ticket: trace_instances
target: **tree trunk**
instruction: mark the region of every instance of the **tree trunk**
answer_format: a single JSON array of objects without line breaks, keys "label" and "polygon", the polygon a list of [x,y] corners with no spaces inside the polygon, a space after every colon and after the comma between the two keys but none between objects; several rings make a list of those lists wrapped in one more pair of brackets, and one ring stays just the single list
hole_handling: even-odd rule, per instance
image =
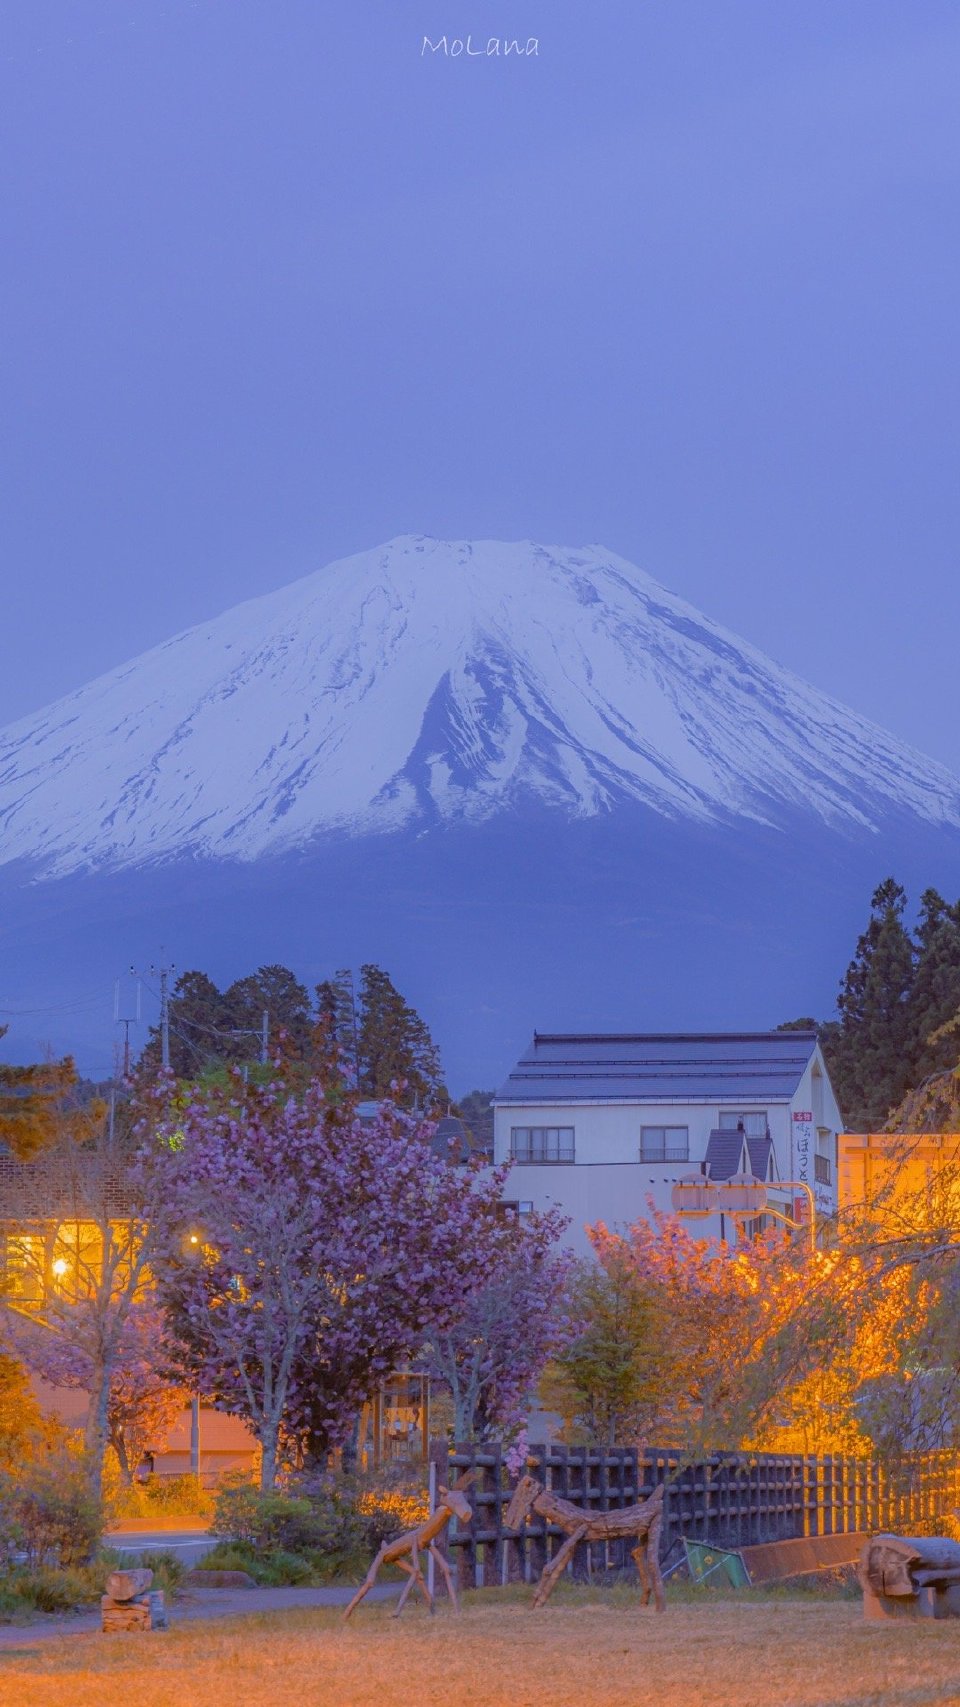
[{"label": "tree trunk", "polygon": [[461,1391],[455,1396],[454,1417],[454,1443],[467,1442],[473,1439],[473,1429],[475,1406],[472,1395],[468,1396]]},{"label": "tree trunk", "polygon": [[102,1499],[104,1460],[109,1437],[108,1420],[110,1369],[103,1363],[94,1366],[85,1430],[85,1445],[88,1462],[91,1491],[98,1502]]},{"label": "tree trunk", "polygon": [[277,1463],[278,1427],[276,1423],[265,1423],[260,1429],[260,1440],[262,1452],[260,1486],[262,1492],[271,1492],[276,1485]]},{"label": "tree trunk", "polygon": [[128,1487],[133,1486],[133,1470],[130,1464],[125,1441],[122,1431],[116,1430],[110,1430],[109,1440],[116,1454],[120,1469],[122,1482]]}]

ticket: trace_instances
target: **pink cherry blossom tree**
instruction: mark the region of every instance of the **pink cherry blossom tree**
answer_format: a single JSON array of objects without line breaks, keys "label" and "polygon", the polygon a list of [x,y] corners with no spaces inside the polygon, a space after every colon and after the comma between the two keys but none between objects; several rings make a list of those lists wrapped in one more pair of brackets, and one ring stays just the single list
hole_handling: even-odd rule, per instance
[{"label": "pink cherry blossom tree", "polygon": [[557,1241],[570,1220],[555,1210],[517,1219],[501,1217],[487,1231],[485,1270],[454,1320],[430,1333],[422,1357],[429,1374],[449,1388],[454,1404],[454,1437],[459,1442],[509,1437],[520,1427],[528,1413],[538,1381],[549,1359],[565,1345],[573,1329],[567,1306],[567,1291],[573,1265],[572,1254],[557,1249]]},{"label": "pink cherry blossom tree", "polygon": [[351,1098],[329,1093],[318,1079],[294,1092],[280,1070],[271,1084],[195,1088],[156,1127],[153,1150],[164,1157],[164,1186],[157,1203],[157,1277],[183,1370],[208,1394],[248,1421],[262,1448],[262,1486],[274,1486],[282,1443],[309,1431],[323,1450],[345,1438],[360,1404],[388,1371],[462,1318],[470,1300],[495,1271],[500,1247],[502,1171],[486,1175],[444,1162],[429,1148],[430,1127],[387,1105],[372,1125],[357,1119]]},{"label": "pink cherry blossom tree", "polygon": [[[110,1365],[106,1419],[106,1439],[115,1452],[123,1479],[129,1484],[145,1450],[160,1448],[188,1402],[188,1394],[168,1379],[164,1346],[165,1322],[161,1311],[150,1296],[133,1305],[123,1324]],[[84,1301],[63,1301],[53,1321],[49,1312],[37,1317],[21,1316],[7,1326],[7,1340],[26,1367],[52,1385],[91,1394],[97,1386],[94,1314]]]},{"label": "pink cherry blossom tree", "polygon": [[24,1231],[12,1237],[19,1248],[20,1287],[0,1299],[0,1332],[28,1367],[52,1380],[81,1388],[88,1394],[85,1445],[92,1493],[100,1499],[104,1459],[111,1436],[110,1409],[120,1371],[130,1359],[134,1342],[145,1343],[136,1325],[137,1312],[151,1297],[150,1262],[153,1246],[151,1199],[156,1177],[140,1165],[128,1130],[111,1132],[99,1119],[79,1144],[68,1127],[37,1159],[22,1163],[8,1186],[8,1209]]}]

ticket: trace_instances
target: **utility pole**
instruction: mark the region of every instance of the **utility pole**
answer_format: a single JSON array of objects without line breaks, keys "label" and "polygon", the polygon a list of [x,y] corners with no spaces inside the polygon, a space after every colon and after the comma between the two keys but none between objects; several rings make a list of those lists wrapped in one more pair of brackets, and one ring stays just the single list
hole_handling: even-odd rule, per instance
[{"label": "utility pole", "polygon": [[[169,982],[169,978],[175,968],[173,962],[168,965],[163,962],[163,950],[161,947],[161,963],[157,966],[151,964],[149,970],[150,976],[159,980],[160,1011],[161,1057],[162,1068],[168,1072],[170,1067]],[[135,968],[131,966],[130,970],[132,975],[136,976]],[[138,991],[138,1018],[139,1016],[139,989]]]},{"label": "utility pole", "polygon": [[[257,1039],[259,1060],[261,1064],[266,1064],[268,1060],[269,1046],[269,1010],[263,1010],[260,1028],[246,1027],[231,1028],[219,1035],[234,1037],[252,1037]],[[244,1083],[248,1078],[248,1064],[243,1064]]]},{"label": "utility pole", "polygon": [[359,1047],[358,1024],[356,994],[353,970],[351,969],[349,974],[350,980],[350,993],[354,1067],[354,1088],[359,1092]]},{"label": "utility pole", "polygon": [[169,1001],[168,984],[169,975],[174,969],[172,963],[169,967],[162,963],[159,967],[150,967],[151,974],[159,978],[160,990],[161,1063],[164,1070],[169,1072],[170,1066]]},{"label": "utility pole", "polygon": [[[114,1023],[124,1028],[124,1036],[122,1054],[122,1075],[125,1080],[129,1079],[131,1064],[130,1027],[132,1023],[139,1025],[141,1016],[141,995],[142,987],[139,979],[136,988],[136,1010],[134,1015],[120,1015],[120,980],[116,979],[115,984]],[[134,971],[131,966],[131,976]]]}]

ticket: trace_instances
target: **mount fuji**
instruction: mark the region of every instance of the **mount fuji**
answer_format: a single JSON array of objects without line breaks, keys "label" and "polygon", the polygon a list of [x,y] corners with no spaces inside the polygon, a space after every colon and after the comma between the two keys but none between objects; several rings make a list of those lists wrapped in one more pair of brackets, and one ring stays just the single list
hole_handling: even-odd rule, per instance
[{"label": "mount fuji", "polygon": [[73,1007],[81,989],[166,944],[177,961],[229,978],[265,960],[285,959],[306,979],[367,958],[383,961],[435,1026],[457,1084],[497,1076],[533,1026],[633,1028],[765,1024],[827,1004],[874,882],[894,868],[908,881],[949,883],[960,851],[960,780],[790,673],[606,549],[404,538],[340,561],[179,635],[0,733],[0,989],[72,1011],[72,1032],[110,1031],[98,1008]]}]

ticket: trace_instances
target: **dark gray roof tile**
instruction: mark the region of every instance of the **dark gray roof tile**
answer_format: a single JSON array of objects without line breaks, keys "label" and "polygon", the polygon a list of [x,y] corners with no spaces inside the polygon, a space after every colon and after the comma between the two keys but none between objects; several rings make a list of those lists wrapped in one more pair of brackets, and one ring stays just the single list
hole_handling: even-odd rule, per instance
[{"label": "dark gray roof tile", "polygon": [[752,1105],[791,1100],[816,1047],[816,1032],[787,1031],[759,1033],[667,1034],[538,1034],[497,1094],[497,1102],[558,1103],[595,1100],[632,1100],[644,1102],[724,1100]]}]

